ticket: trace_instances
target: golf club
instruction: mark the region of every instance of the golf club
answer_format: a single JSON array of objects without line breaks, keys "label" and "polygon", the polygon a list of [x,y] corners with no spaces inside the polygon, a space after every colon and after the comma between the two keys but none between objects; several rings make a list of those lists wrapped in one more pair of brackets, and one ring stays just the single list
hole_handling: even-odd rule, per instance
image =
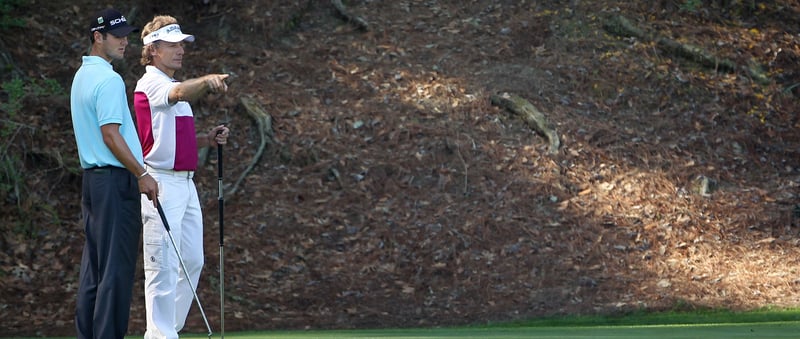
[{"label": "golf club", "polygon": [[220,309],[220,320],[221,338],[224,338],[225,329],[224,324],[224,234],[223,230],[224,226],[224,205],[223,182],[223,145],[219,144],[217,145],[218,167],[218,196],[219,218],[219,254],[220,260],[219,267]]},{"label": "golf club", "polygon": [[212,335],[212,331],[197,294],[192,283],[181,255],[171,232],[167,219],[165,215],[162,207],[159,200],[157,203],[157,209],[163,224],[167,232],[169,238],[176,253],[178,259],[185,275],[190,288],[192,291],[195,300],[200,311],[208,331],[208,336],[210,339]]}]

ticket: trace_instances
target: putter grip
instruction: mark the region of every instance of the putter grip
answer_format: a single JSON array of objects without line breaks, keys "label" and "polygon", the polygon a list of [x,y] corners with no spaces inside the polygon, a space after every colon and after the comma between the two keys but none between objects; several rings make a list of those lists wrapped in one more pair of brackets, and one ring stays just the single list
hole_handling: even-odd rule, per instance
[{"label": "putter grip", "polygon": [[170,228],[168,224],[167,219],[165,215],[162,207],[159,200],[158,202],[157,200],[157,205],[156,205],[158,213],[167,232],[170,232]]},{"label": "putter grip", "polygon": [[[219,144],[217,144],[218,172],[218,179],[221,183],[222,178],[223,168],[223,161],[222,157],[223,153],[223,145]],[[224,132],[220,129],[218,132],[217,130],[217,135],[218,135]],[[224,127],[227,123],[221,123]],[[221,198],[221,193],[220,196]]]},{"label": "putter grip", "polygon": [[220,238],[219,243],[222,247],[224,243],[224,199],[223,176],[223,145],[217,145],[218,167],[218,194],[219,216],[219,226]]},{"label": "putter grip", "polygon": [[223,152],[223,145],[219,144],[217,146],[218,166],[218,178],[222,179],[223,167],[223,162],[222,158]]}]

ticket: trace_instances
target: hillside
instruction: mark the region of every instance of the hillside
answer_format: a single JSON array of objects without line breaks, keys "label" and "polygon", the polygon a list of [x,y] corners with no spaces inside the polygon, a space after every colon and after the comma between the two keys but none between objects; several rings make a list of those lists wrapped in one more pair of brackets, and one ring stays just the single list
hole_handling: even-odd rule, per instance
[{"label": "hillside", "polygon": [[[800,88],[800,1],[658,1],[519,1],[453,0],[343,1],[351,15],[365,19],[366,29],[344,19],[328,0],[184,1],[161,5],[136,0],[112,3],[140,27],[155,14],[173,14],[197,40],[189,47],[179,79],[220,72],[231,73],[228,94],[211,96],[194,104],[199,130],[227,120],[234,136],[225,151],[225,242],[226,330],[435,326],[512,320],[559,314],[616,314],[633,311],[717,307],[740,309],[800,305],[797,193],[800,182],[800,139],[797,116]],[[29,0],[9,11],[25,25],[7,27],[0,36],[2,156],[0,211],[4,219],[0,251],[0,335],[72,335],[75,296],[83,237],[80,222],[80,174],[69,115],[69,85],[88,44],[83,21],[99,4],[82,0],[68,3]],[[211,153],[196,177],[206,216],[206,266],[198,292],[213,328],[219,325],[218,229],[216,155]],[[548,140],[506,109],[491,104],[490,96],[506,92],[519,95],[541,110],[558,133],[562,147],[549,154]],[[132,89],[143,70],[138,64],[141,40],[132,35],[126,61],[114,65]],[[129,333],[144,332],[143,276],[138,275]],[[270,114],[273,136],[257,159],[262,134],[245,101]],[[668,42],[699,48],[721,61],[711,65],[672,48]],[[619,17],[648,34],[637,38],[618,33]],[[189,314],[188,332],[206,331],[196,308]]]}]

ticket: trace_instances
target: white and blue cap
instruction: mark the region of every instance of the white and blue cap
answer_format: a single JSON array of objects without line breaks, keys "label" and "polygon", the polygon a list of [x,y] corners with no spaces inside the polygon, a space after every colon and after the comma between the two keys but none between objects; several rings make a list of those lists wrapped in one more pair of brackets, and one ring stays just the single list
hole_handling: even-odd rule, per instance
[{"label": "white and blue cap", "polygon": [[180,26],[177,24],[170,24],[150,33],[143,38],[143,44],[147,45],[156,41],[177,42],[186,41],[193,42],[196,38],[192,35],[182,33]]}]

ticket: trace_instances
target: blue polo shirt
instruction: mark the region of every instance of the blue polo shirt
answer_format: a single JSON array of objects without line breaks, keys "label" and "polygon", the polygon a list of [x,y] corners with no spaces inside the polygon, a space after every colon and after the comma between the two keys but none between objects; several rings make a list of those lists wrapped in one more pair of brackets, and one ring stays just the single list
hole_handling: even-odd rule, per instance
[{"label": "blue polo shirt", "polygon": [[125,85],[120,75],[114,71],[111,64],[103,58],[96,56],[83,56],[82,65],[76,73],[72,83],[70,104],[73,126],[81,165],[84,169],[103,166],[125,167],[104,143],[100,127],[107,124],[120,124],[120,133],[136,159],[143,165],[143,154],[126,96]]}]

